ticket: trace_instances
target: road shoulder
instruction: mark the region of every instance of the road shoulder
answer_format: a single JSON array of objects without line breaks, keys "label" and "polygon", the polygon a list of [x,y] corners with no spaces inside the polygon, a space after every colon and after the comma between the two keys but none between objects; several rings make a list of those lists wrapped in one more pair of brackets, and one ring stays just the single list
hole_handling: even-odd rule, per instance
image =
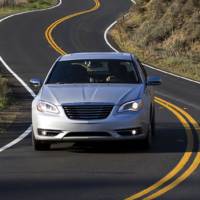
[{"label": "road shoulder", "polygon": [[29,94],[21,84],[7,71],[3,67],[1,63],[0,65],[0,72],[2,76],[8,79],[8,86],[10,90],[8,95],[9,101],[9,105],[4,108],[4,109],[0,111],[0,146],[4,146],[5,145],[14,139],[20,134],[23,132],[30,126],[31,122],[31,118],[30,114],[32,97]]}]

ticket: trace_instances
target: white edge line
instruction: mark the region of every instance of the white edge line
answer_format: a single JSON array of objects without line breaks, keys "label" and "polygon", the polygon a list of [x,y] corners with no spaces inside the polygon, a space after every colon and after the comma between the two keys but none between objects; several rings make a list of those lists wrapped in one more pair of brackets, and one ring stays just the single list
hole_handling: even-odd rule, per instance
[{"label": "white edge line", "polygon": [[[145,66],[149,68],[163,73],[171,76],[185,80],[190,82],[195,83],[200,85],[200,82],[198,81],[193,80],[179,75],[169,72],[159,69],[144,63],[141,63]],[[108,33],[112,27],[116,25],[118,22],[119,21],[114,21],[112,24],[107,27],[104,33],[104,39],[107,44],[113,51],[118,52],[120,51],[118,50],[112,46],[108,39]],[[130,1],[133,2],[135,4],[137,3],[133,0]]]},{"label": "white edge line", "polygon": [[106,43],[113,51],[118,52],[119,52],[117,49],[112,46],[108,39],[108,33],[112,27],[116,25],[117,23],[117,21],[114,21],[111,25],[110,24],[106,30],[105,29],[104,35],[104,39]]},{"label": "white edge line", "polygon": [[132,3],[136,4],[136,1],[135,0],[131,0]]},{"label": "white edge line", "polygon": [[193,80],[185,77],[179,76],[181,75],[174,74],[170,72],[165,71],[154,67],[147,64],[143,63],[143,65],[154,70],[164,73],[168,75],[170,75],[184,80],[192,82],[198,84],[200,84],[200,82],[198,81]]},{"label": "white edge line", "polygon": [[9,148],[10,148],[15,145],[21,141],[30,134],[32,130],[32,126],[30,126],[26,131],[14,140],[6,145],[0,148],[0,153],[8,149]]},{"label": "white edge line", "polygon": [[[17,79],[26,90],[30,93],[32,97],[34,97],[36,96],[32,89],[14,72],[4,60],[0,55],[0,61],[3,65],[10,73],[11,74]],[[32,124],[28,129],[15,139],[9,143],[4,146],[0,148],[0,153],[12,147],[21,141],[31,133],[32,129]],[[13,17],[29,13],[40,12],[40,11],[44,11],[52,9],[59,7],[62,3],[62,0],[59,0],[57,5],[44,9],[35,10],[22,12],[20,13],[13,14],[5,17],[1,19],[0,18],[0,23],[1,23],[6,20]]]},{"label": "white edge line", "polygon": [[8,65],[1,56],[0,59],[1,62],[4,66],[10,73],[12,75],[17,79],[26,90],[30,93],[32,97],[35,97],[36,96],[32,89],[16,74]]}]

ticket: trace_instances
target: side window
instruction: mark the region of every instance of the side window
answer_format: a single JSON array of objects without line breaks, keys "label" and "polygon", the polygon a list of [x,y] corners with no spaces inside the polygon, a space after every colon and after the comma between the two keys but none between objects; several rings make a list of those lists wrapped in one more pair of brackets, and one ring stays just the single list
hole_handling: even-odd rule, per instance
[{"label": "side window", "polygon": [[141,69],[143,73],[143,75],[146,81],[147,79],[147,73],[144,67],[140,61],[141,60],[137,59],[138,64],[139,64]]}]

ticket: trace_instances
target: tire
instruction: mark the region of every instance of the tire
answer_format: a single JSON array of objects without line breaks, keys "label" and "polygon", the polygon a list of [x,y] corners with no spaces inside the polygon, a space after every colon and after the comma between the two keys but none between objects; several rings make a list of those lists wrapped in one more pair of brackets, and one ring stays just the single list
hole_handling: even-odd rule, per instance
[{"label": "tire", "polygon": [[145,149],[150,149],[150,148],[152,144],[152,129],[151,124],[150,122],[148,133],[146,138],[142,140],[142,147]]},{"label": "tire", "polygon": [[151,112],[151,126],[152,136],[156,135],[155,134],[156,125],[155,120],[155,107],[153,104]]},{"label": "tire", "polygon": [[38,140],[35,139],[33,132],[32,133],[32,145],[34,149],[34,150],[39,151],[45,151],[50,150],[50,148],[51,144],[47,142]]}]

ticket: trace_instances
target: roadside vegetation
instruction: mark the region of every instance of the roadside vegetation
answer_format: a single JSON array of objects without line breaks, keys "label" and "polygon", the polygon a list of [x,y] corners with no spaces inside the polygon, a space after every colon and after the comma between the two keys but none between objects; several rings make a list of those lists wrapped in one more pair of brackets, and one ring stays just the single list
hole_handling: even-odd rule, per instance
[{"label": "roadside vegetation", "polygon": [[7,95],[9,91],[8,85],[8,81],[7,79],[0,76],[0,110],[4,108],[8,103],[8,99]]},{"label": "roadside vegetation", "polygon": [[171,72],[193,79],[200,81],[200,0],[137,0],[137,5],[134,5],[129,11],[127,15],[120,17],[119,21],[110,32],[111,37],[121,50],[131,52],[138,56],[144,63],[147,63]]},{"label": "roadside vegetation", "polygon": [[37,9],[41,9],[46,8],[48,7],[56,4],[57,0],[0,0],[0,16],[3,16],[19,12],[31,10]]}]

